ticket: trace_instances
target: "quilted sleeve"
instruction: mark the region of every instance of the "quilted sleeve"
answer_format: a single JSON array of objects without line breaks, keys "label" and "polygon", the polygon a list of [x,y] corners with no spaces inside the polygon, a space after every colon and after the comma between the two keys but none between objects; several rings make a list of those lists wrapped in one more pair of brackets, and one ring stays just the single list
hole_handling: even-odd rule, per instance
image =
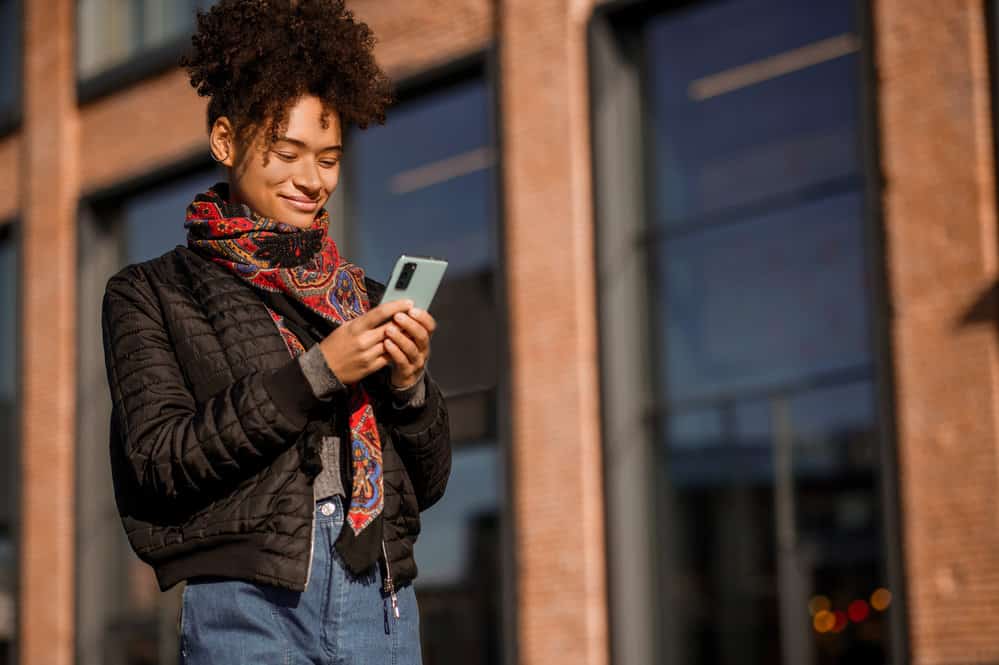
[{"label": "quilted sleeve", "polygon": [[130,270],[110,278],[102,304],[102,328],[106,367],[113,406],[113,430],[120,434],[110,445],[123,448],[117,451],[126,461],[123,472],[132,474],[131,482],[152,501],[187,502],[218,494],[268,465],[278,454],[290,447],[307,424],[309,411],[319,403],[295,358],[276,371],[253,373],[236,381],[205,401],[197,402],[187,386],[157,301],[140,270]]},{"label": "quilted sleeve", "polygon": [[395,446],[403,461],[415,491],[420,511],[425,510],[435,504],[444,494],[450,473],[452,460],[449,418],[445,400],[437,383],[433,379],[429,371],[424,368],[425,399],[422,404],[398,408],[383,409],[378,418],[384,419],[392,432]]}]

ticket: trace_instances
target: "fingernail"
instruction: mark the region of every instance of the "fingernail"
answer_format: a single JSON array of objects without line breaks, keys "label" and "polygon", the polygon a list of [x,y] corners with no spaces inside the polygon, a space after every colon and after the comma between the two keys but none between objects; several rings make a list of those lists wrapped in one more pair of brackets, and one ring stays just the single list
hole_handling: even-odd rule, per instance
[{"label": "fingernail", "polygon": [[400,322],[404,321],[406,315],[402,312],[399,312],[394,315],[395,320],[400,321]]},{"label": "fingernail", "polygon": [[409,308],[413,308],[415,304],[413,300],[408,299],[404,302],[406,302]]},{"label": "fingernail", "polygon": [[410,314],[412,315],[416,315],[420,314],[422,310],[418,308],[414,307],[413,309],[412,307]]}]

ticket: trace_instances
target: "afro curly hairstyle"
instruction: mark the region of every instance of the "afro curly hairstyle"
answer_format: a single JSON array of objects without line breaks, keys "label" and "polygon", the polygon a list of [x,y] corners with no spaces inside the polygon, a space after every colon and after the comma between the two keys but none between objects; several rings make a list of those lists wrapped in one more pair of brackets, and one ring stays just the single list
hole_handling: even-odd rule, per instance
[{"label": "afro curly hairstyle", "polygon": [[320,122],[327,128],[331,109],[338,113],[343,127],[352,124],[364,129],[372,122],[384,124],[386,107],[392,102],[392,84],[376,63],[373,54],[375,38],[368,25],[355,19],[342,0],[221,0],[206,11],[199,11],[191,50],[180,59],[199,95],[210,98],[207,114],[209,132],[218,117],[227,116],[235,129],[237,140],[245,141],[264,129],[264,147],[269,148],[281,133],[289,107],[303,95],[313,95],[320,99],[326,109]]}]

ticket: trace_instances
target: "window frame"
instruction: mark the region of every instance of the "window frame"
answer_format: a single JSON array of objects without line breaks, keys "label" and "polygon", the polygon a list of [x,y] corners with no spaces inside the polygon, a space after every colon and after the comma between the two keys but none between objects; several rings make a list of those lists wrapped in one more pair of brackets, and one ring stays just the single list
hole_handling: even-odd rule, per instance
[{"label": "window frame", "polygon": [[[603,289],[597,291],[601,421],[604,456],[605,539],[607,550],[609,633],[613,661],[626,665],[662,661],[667,652],[666,631],[659,630],[669,616],[670,606],[657,591],[663,582],[656,563],[669,541],[665,533],[642,534],[649,524],[658,524],[657,509],[665,483],[654,476],[655,438],[662,412],[655,404],[655,378],[648,368],[637,367],[621,339],[640,345],[655,357],[645,362],[656,367],[663,345],[653,343],[657,336],[654,315],[641,310],[623,318]],[[610,268],[604,247],[611,245],[639,254],[627,279],[636,302],[650,303],[651,287],[648,281],[653,259],[646,245],[622,236],[630,228],[639,228],[639,237],[648,240],[648,220],[654,211],[652,158],[642,139],[652,130],[648,109],[640,98],[647,85],[641,30],[654,17],[700,4],[702,0],[608,0],[594,9],[587,22],[589,109],[596,266],[599,272]],[[898,440],[889,311],[888,277],[885,262],[877,98],[878,94],[872,9],[864,0],[850,0],[856,17],[862,71],[859,84],[861,163],[864,197],[863,231],[865,244],[866,302],[875,394],[880,468],[875,486],[880,500],[882,566],[894,597],[888,630],[892,660],[906,663],[910,657],[897,454]],[[628,462],[612,459],[608,444],[622,419],[609,408],[614,395],[632,395],[642,406],[636,410],[643,420],[641,450]],[[625,229],[618,200],[624,196],[613,188],[621,183],[607,164],[640,169],[634,186],[638,193],[631,207],[623,210]],[[643,598],[639,581],[657,579]],[[639,539],[617,548],[623,532]],[[621,141],[622,127],[634,128]],[[632,367],[631,376],[621,368]]]}]

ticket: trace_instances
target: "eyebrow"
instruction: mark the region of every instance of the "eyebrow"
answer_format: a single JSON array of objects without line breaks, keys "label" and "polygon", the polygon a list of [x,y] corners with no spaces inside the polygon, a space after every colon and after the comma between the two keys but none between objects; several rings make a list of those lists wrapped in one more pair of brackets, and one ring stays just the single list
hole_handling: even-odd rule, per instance
[{"label": "eyebrow", "polygon": [[[304,142],[284,135],[277,137],[276,141],[283,141],[291,143],[299,147],[304,148],[308,147]],[[335,151],[342,152],[343,150],[342,145],[338,144],[324,147],[318,152]]]}]

